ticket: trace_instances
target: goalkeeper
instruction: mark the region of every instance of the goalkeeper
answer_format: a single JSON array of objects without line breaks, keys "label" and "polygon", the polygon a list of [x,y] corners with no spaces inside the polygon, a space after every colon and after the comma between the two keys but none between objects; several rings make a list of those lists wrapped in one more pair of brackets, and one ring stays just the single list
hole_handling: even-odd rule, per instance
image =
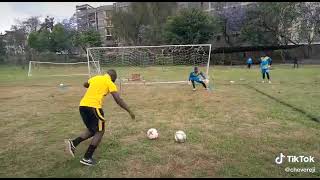
[{"label": "goalkeeper", "polygon": [[[192,84],[194,92],[196,90],[195,86],[195,82],[202,84],[204,88],[208,90],[207,85],[206,87],[206,83],[209,81],[207,79],[201,71],[199,73],[199,71],[198,67],[194,67],[194,71],[190,73],[189,78],[189,84],[193,83]],[[203,80],[204,78],[205,82]],[[199,77],[200,76],[202,77]]]},{"label": "goalkeeper", "polygon": [[270,78],[269,70],[271,63],[272,59],[271,61],[271,58],[265,55],[264,54],[261,58],[260,69],[261,67],[262,77],[263,79],[262,83],[266,82],[265,81],[265,75],[267,75],[268,82],[271,83]]}]

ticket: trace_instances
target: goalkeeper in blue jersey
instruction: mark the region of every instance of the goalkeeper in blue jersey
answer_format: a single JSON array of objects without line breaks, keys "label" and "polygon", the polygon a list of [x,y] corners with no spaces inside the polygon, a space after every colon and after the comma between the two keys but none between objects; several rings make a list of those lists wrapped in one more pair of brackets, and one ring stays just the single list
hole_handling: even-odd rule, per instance
[{"label": "goalkeeper in blue jersey", "polygon": [[264,83],[265,81],[265,75],[267,75],[268,82],[271,83],[270,78],[269,69],[271,64],[271,60],[272,61],[270,57],[266,56],[262,56],[261,59],[260,67],[261,69],[263,81],[261,82]]},{"label": "goalkeeper in blue jersey", "polygon": [[195,82],[202,84],[205,89],[208,89],[205,82],[209,82],[208,81],[207,79],[201,71],[200,73],[198,67],[194,67],[194,71],[190,73],[189,78],[189,84],[193,83],[192,84],[194,92],[196,90],[195,86]]}]

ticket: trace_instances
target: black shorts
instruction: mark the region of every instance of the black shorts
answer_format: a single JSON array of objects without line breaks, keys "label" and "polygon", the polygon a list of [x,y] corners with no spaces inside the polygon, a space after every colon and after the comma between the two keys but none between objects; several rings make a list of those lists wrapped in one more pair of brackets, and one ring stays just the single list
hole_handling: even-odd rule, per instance
[{"label": "black shorts", "polygon": [[99,109],[97,108],[82,106],[79,107],[80,114],[82,118],[84,123],[90,132],[94,134],[97,132],[104,131],[105,129],[105,124],[104,113],[102,109],[100,107]]}]

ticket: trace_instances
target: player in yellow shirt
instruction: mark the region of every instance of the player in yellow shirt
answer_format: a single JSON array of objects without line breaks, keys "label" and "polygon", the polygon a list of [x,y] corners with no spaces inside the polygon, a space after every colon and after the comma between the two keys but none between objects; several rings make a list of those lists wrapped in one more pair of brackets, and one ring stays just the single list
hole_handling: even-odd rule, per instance
[{"label": "player in yellow shirt", "polygon": [[90,166],[95,165],[96,163],[92,156],[95,150],[99,144],[104,134],[105,127],[105,123],[104,114],[102,108],[103,101],[105,96],[111,94],[118,105],[129,113],[132,119],[136,119],[134,113],[130,110],[126,104],[120,97],[117,91],[117,87],[114,83],[117,77],[117,74],[115,70],[112,69],[107,71],[107,74],[103,75],[94,76],[84,83],[84,87],[88,88],[84,96],[80,102],[79,108],[80,114],[84,123],[87,128],[80,136],[72,140],[66,140],[67,151],[74,157],[74,154],[77,146],[83,141],[93,137],[91,143],[88,148],[84,156],[80,161],[83,164]]}]

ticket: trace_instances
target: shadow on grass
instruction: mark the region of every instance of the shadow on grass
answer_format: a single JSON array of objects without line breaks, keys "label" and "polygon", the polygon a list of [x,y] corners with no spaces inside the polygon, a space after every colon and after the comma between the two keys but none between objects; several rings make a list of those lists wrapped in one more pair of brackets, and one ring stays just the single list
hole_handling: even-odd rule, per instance
[{"label": "shadow on grass", "polygon": [[288,107],[296,111],[301,113],[302,114],[303,114],[311,120],[316,122],[320,123],[320,119],[310,114],[303,110],[293,106],[293,105],[287,103],[268,94],[267,94],[262,91],[261,91],[258,89],[249,85],[250,84],[243,84],[247,87],[254,90],[259,93],[268,97],[283,105]]}]

